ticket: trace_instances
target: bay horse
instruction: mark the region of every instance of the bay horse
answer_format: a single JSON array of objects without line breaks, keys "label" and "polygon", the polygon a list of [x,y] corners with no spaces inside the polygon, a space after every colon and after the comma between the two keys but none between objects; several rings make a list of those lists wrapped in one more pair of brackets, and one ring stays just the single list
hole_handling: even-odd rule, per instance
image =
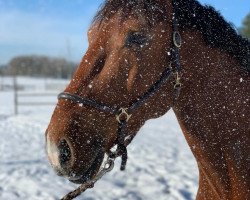
[{"label": "bay horse", "polygon": [[81,184],[96,177],[106,154],[110,155],[110,148],[117,146],[117,151],[122,157],[121,169],[125,168],[127,158],[126,143],[131,141],[138,131],[147,120],[164,115],[171,107],[174,111],[186,139],[195,157],[199,170],[199,187],[196,200],[250,200],[250,48],[250,42],[239,35],[230,23],[226,22],[222,16],[212,7],[202,5],[195,0],[106,0],[95,17],[88,32],[89,47],[71,81],[63,93],[59,94],[59,99],[46,132],[46,147],[49,160],[57,174],[65,177],[72,182]]}]

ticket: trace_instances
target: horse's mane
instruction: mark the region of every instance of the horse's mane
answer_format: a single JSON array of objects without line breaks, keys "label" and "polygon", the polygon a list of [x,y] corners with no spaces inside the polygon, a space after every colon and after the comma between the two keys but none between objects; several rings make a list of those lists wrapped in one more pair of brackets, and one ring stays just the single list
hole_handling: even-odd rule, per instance
[{"label": "horse's mane", "polygon": [[[176,0],[177,8],[177,15],[179,23],[179,27],[182,29],[188,29],[197,30],[201,32],[205,41],[209,46],[218,48],[224,52],[229,54],[236,59],[237,59],[241,66],[249,72],[250,72],[250,41],[238,34],[236,30],[233,25],[225,21],[225,20],[220,13],[216,11],[213,7],[205,5],[206,6],[201,5],[198,1],[194,0]],[[153,25],[160,21],[166,20],[166,13],[167,11],[165,7],[157,1],[151,0],[106,0],[95,17],[94,18],[94,22],[98,21],[107,20],[111,18],[115,13],[119,11],[123,19],[130,15],[141,16],[148,20],[149,24]]]},{"label": "horse's mane", "polygon": [[220,13],[216,11],[213,7],[209,6],[203,6],[195,0],[178,0],[179,8],[178,16],[181,28],[193,29],[197,30],[201,32],[206,43],[212,47],[216,47],[225,52],[226,52],[239,61],[240,65],[250,73],[250,41],[238,34],[236,30],[233,25],[225,21],[225,20]]}]

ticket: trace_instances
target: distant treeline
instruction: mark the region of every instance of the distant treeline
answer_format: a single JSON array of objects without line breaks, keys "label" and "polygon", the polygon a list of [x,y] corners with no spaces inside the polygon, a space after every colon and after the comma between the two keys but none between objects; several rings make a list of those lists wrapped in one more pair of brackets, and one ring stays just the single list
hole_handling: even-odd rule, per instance
[{"label": "distant treeline", "polygon": [[5,75],[19,75],[26,76],[41,77],[62,78],[70,78],[75,70],[77,66],[75,63],[67,61],[66,59],[62,58],[55,58],[43,56],[19,56],[14,58],[6,65],[0,67],[0,74]]},{"label": "distant treeline", "polygon": [[245,37],[250,39],[250,13],[244,18],[241,28],[239,30],[241,34]]}]

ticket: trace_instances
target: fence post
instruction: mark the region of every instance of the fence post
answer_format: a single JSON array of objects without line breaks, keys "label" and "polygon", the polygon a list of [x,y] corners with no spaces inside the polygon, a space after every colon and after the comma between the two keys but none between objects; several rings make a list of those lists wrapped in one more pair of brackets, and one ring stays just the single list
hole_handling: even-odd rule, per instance
[{"label": "fence post", "polygon": [[16,116],[18,113],[18,92],[17,94],[18,90],[17,81],[17,77],[15,73],[13,76],[13,83],[14,97],[14,112]]},{"label": "fence post", "polygon": [[0,91],[3,91],[4,89],[4,77],[2,73],[1,75],[1,80],[0,87]]}]

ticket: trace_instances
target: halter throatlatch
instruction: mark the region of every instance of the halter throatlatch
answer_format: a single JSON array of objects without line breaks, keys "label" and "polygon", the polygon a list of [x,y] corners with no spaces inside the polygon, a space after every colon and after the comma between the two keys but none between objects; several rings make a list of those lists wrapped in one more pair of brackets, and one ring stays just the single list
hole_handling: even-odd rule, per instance
[{"label": "halter throatlatch", "polygon": [[177,6],[178,6],[174,0],[172,0],[173,10],[173,47],[171,48],[171,52],[172,58],[169,67],[166,67],[162,73],[160,79],[147,90],[142,96],[138,98],[127,107],[125,108],[117,108],[116,106],[112,106],[99,103],[92,99],[85,98],[77,95],[66,92],[61,93],[58,95],[58,99],[62,99],[71,100],[72,102],[79,103],[92,107],[102,112],[110,114],[115,116],[116,121],[118,122],[117,137],[117,148],[113,153],[109,150],[107,159],[103,168],[99,172],[97,176],[83,184],[78,188],[74,191],[65,196],[62,200],[70,200],[78,196],[87,189],[94,187],[95,182],[101,178],[104,174],[112,170],[114,165],[114,161],[117,157],[121,156],[121,165],[120,169],[125,170],[126,165],[128,156],[127,155],[127,147],[132,140],[134,136],[129,135],[129,138],[126,133],[127,125],[131,117],[133,112],[141,106],[163,86],[169,79],[173,74],[175,79],[174,85],[174,89],[173,100],[175,102],[179,96],[181,87],[180,76],[181,67],[180,58],[180,54],[179,50],[182,43],[181,36],[178,30],[177,10]]}]

